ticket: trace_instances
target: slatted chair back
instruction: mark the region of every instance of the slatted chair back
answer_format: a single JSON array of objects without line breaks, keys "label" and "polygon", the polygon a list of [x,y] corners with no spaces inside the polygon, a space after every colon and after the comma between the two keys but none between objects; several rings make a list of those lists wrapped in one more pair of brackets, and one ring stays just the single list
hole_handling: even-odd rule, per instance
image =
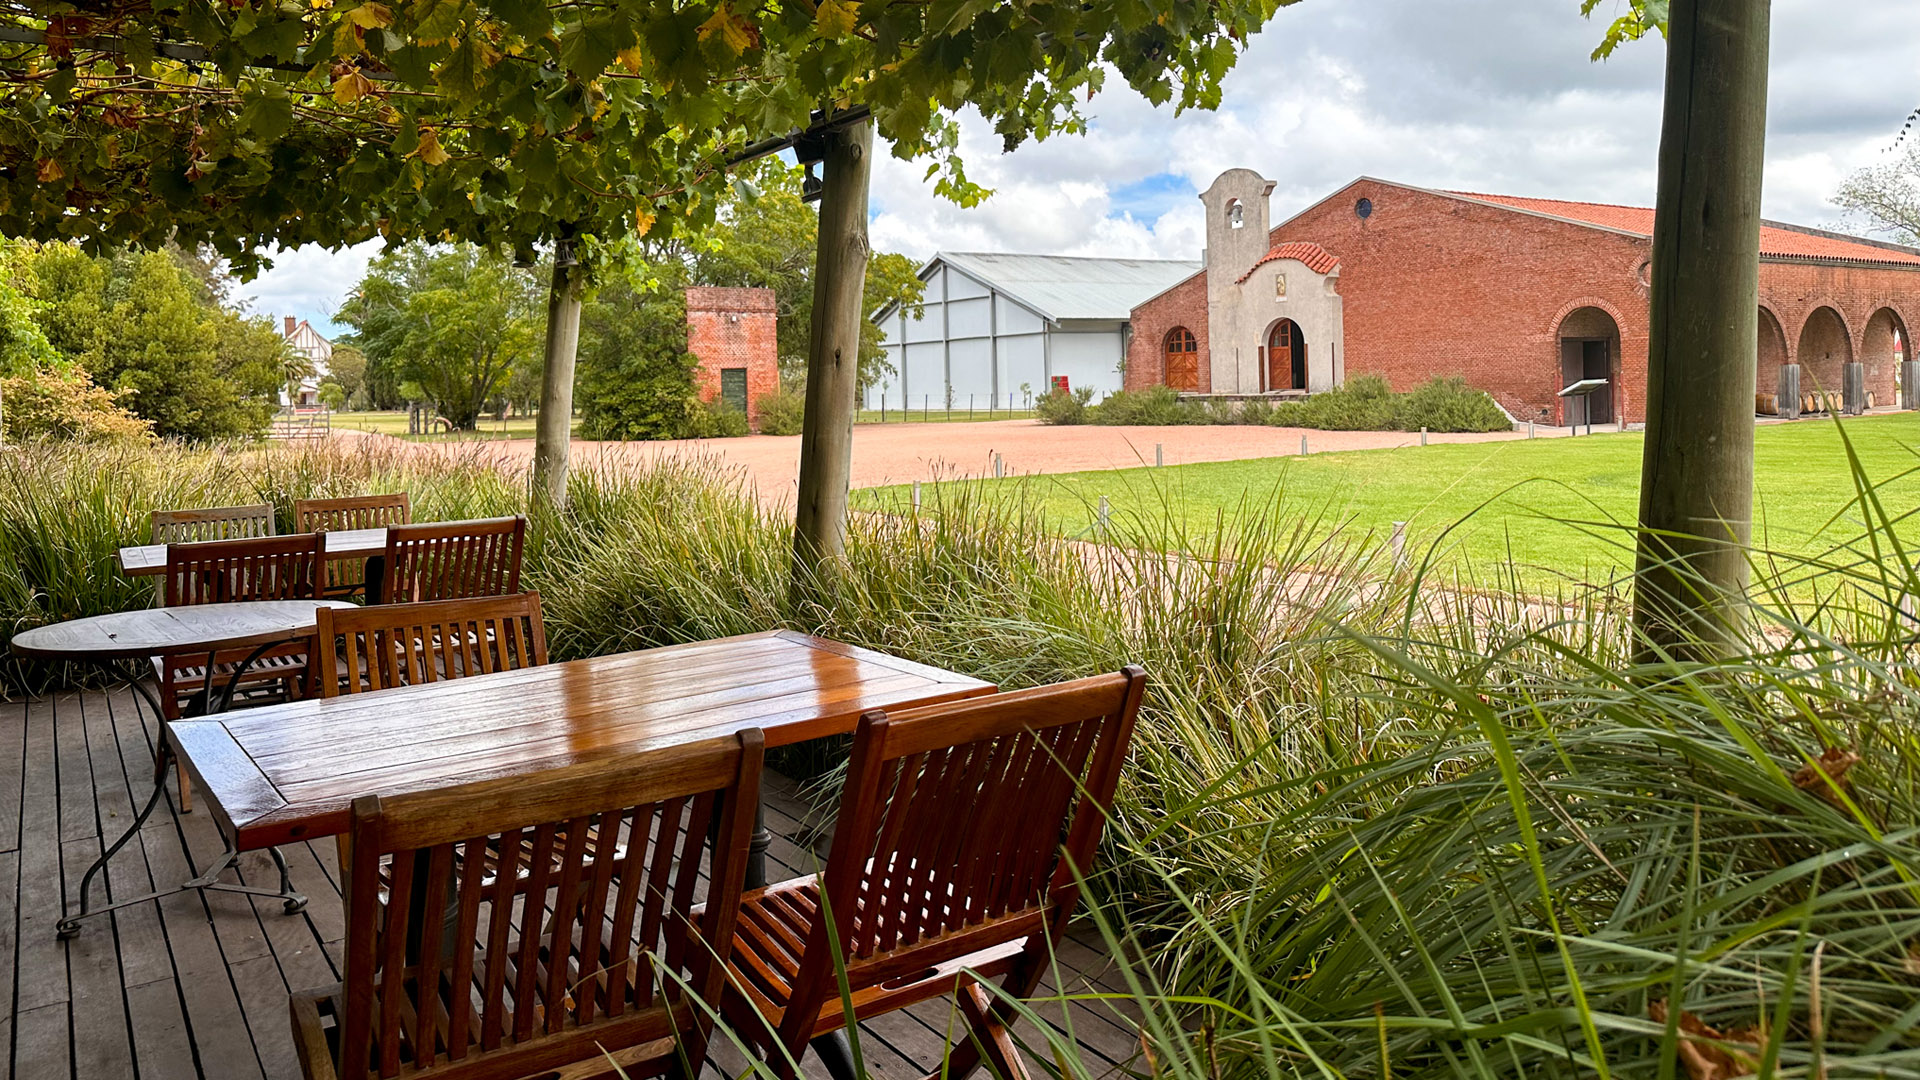
[{"label": "slatted chair back", "polygon": [[520,574],[526,523],[524,516],[395,526],[388,529],[381,603],[416,602],[509,594],[520,592]]},{"label": "slatted chair back", "polygon": [[304,599],[315,597],[324,557],[325,533],[306,533],[252,538],[168,544],[163,592],[164,604],[170,607],[253,600]]},{"label": "slatted chair back", "polygon": [[[295,527],[302,532],[341,531],[383,528],[411,523],[410,496],[405,492],[320,499],[297,500],[294,505]],[[367,589],[368,567],[362,559],[336,559],[329,561],[326,570],[327,595],[331,597],[355,596]]]},{"label": "slatted chair back", "polygon": [[[731,941],[759,792],[764,739],[755,728],[740,734],[517,779],[388,799],[364,797],[353,803],[345,965],[336,1059],[341,1078],[435,1075],[521,1077],[675,1036],[691,1064],[686,1075],[699,1075],[708,1025],[677,979],[703,1001],[719,1001],[725,966],[709,943]],[[614,858],[591,859],[586,837],[615,830],[623,846]],[[710,830],[713,838],[704,911],[693,912]],[[381,861],[390,861],[390,893],[381,901]],[[489,874],[488,848],[503,853],[504,866]],[[514,887],[524,850],[527,888]],[[295,998],[295,1032],[302,1029],[300,999]],[[635,1076],[650,1071],[621,1062]]]},{"label": "slatted chair back", "polygon": [[[1088,872],[1118,781],[1145,682],[1144,671],[1131,666],[1120,673],[899,713],[870,713],[860,720],[824,880],[825,897],[853,991],[914,975],[948,960],[1025,938],[1023,964],[1039,972],[1079,898],[1075,871]],[[826,996],[838,994],[827,916],[813,921],[783,1024],[783,1038],[809,1030]]]},{"label": "slatted chair back", "polygon": [[331,609],[318,612],[314,670],[320,696],[329,697],[542,665],[548,660],[538,592],[510,596]]},{"label": "slatted chair back", "polygon": [[166,544],[276,536],[274,508],[268,504],[253,505],[179,510],[155,510],[150,515],[151,544]]},{"label": "slatted chair back", "polygon": [[295,526],[300,531],[340,531],[382,528],[410,523],[410,496],[405,492],[398,493],[300,500],[294,503]]}]

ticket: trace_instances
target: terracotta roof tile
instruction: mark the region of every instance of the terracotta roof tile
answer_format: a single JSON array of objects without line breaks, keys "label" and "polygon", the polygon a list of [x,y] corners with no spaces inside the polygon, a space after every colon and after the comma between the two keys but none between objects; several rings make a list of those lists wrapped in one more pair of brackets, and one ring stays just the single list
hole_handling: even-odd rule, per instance
[{"label": "terracotta roof tile", "polygon": [[1339,264],[1339,259],[1316,243],[1293,241],[1276,245],[1258,260],[1238,279],[1238,283],[1244,283],[1256,269],[1269,262],[1284,259],[1292,259],[1302,262],[1313,273],[1325,275]]},{"label": "terracotta roof tile", "polygon": [[[1815,234],[1763,223],[1760,238],[1760,252],[1764,256],[1855,262],[1874,262],[1920,266],[1920,254],[1843,237]],[[1447,192],[1461,197],[1497,204],[1650,237],[1653,229],[1654,211],[1649,208],[1466,192]]]}]

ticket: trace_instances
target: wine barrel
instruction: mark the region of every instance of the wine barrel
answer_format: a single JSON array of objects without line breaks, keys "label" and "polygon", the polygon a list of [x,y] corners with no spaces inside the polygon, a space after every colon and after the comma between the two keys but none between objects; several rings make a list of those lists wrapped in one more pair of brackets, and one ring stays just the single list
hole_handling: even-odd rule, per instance
[{"label": "wine barrel", "polygon": [[1755,415],[1775,416],[1779,415],[1778,400],[1778,395],[1771,393],[1757,392],[1755,396]]}]

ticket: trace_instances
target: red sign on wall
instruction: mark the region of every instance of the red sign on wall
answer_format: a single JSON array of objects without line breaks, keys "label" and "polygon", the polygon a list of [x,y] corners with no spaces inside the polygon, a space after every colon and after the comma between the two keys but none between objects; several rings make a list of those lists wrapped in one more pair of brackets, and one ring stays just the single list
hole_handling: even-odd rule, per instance
[{"label": "red sign on wall", "polygon": [[1053,391],[1061,393],[1070,393],[1069,378],[1064,375],[1056,375],[1051,377],[1050,382]]}]

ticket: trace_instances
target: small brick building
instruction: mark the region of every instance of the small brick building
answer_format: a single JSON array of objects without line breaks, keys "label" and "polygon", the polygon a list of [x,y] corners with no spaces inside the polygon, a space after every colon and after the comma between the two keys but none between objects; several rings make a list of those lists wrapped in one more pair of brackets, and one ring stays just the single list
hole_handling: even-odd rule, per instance
[{"label": "small brick building", "polygon": [[[1364,177],[1270,229],[1266,200],[1273,185],[1248,169],[1224,173],[1202,197],[1209,218],[1206,268],[1133,308],[1126,374],[1129,389],[1161,384],[1201,394],[1244,396],[1316,392],[1360,374],[1379,374],[1401,391],[1437,376],[1458,375],[1493,395],[1517,420],[1557,424],[1586,422],[1581,401],[1558,396],[1559,389],[1586,378],[1608,381],[1591,399],[1593,422],[1642,421],[1646,380],[1652,211],[1642,208],[1430,190]],[[1757,386],[1764,409],[1791,415],[1818,389],[1839,396],[1850,373],[1876,406],[1895,406],[1899,365],[1912,359],[1907,328],[1920,313],[1920,249],[1769,222],[1762,229]]]},{"label": "small brick building", "polygon": [[718,396],[747,414],[750,424],[757,429],[760,397],[779,388],[776,306],[774,291],[765,288],[727,287],[690,287],[685,290],[689,350],[699,359],[695,382],[702,401],[712,402]]}]

